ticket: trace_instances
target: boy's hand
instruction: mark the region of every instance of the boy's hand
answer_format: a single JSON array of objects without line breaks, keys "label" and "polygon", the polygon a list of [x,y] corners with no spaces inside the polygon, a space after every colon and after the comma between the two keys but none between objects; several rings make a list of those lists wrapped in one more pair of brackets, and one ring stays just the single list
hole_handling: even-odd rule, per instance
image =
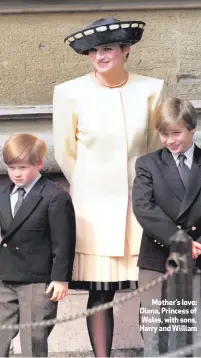
[{"label": "boy's hand", "polygon": [[193,240],[192,245],[192,257],[193,259],[197,259],[198,255],[197,249],[195,245],[195,243]]},{"label": "boy's hand", "polygon": [[192,244],[192,255],[193,259],[197,259],[198,257],[201,253],[201,244],[195,241],[193,241]]},{"label": "boy's hand", "polygon": [[68,283],[66,282],[52,281],[48,287],[46,291],[46,295],[47,294],[53,290],[52,297],[49,299],[53,301],[58,301],[62,299],[66,296],[67,296],[68,292]]},{"label": "boy's hand", "polygon": [[[192,241],[192,257],[193,259],[197,259],[200,254],[201,254],[201,244],[195,241]],[[194,231],[196,230],[196,227],[193,226],[191,230]],[[181,230],[181,226],[177,226],[179,230],[180,228]]]}]

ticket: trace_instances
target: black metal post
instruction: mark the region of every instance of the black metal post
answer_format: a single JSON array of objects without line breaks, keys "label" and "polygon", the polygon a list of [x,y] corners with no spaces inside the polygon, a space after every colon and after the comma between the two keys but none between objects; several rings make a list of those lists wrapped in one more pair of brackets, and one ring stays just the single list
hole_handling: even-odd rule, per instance
[{"label": "black metal post", "polygon": [[[192,240],[184,231],[180,230],[171,238],[170,253],[167,263],[167,270],[170,270],[175,267],[179,266],[180,268],[178,272],[171,277],[167,282],[167,300],[168,304],[162,306],[162,316],[169,330],[167,335],[168,339],[168,353],[184,347],[193,343],[193,334],[192,330],[193,326],[192,321],[193,316],[192,303],[192,251]],[[187,355],[188,357],[193,355]]]}]

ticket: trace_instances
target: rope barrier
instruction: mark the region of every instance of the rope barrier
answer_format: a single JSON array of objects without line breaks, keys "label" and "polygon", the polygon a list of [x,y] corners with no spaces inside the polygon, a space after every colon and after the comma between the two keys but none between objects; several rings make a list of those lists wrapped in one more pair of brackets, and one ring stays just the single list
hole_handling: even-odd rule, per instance
[{"label": "rope barrier", "polygon": [[118,306],[136,296],[140,293],[142,293],[149,290],[158,284],[165,281],[174,274],[176,274],[181,268],[178,266],[167,271],[156,279],[152,281],[144,286],[134,291],[124,295],[121,297],[110,302],[102,304],[91,309],[88,309],[82,312],[70,315],[65,318],[60,318],[45,320],[38,322],[25,323],[13,324],[4,324],[0,325],[0,330],[13,330],[24,329],[32,327],[34,328],[38,327],[51,326],[59,323],[59,324],[77,320],[77,319],[90,316],[97,312],[101,311],[106,310],[113,307]]}]

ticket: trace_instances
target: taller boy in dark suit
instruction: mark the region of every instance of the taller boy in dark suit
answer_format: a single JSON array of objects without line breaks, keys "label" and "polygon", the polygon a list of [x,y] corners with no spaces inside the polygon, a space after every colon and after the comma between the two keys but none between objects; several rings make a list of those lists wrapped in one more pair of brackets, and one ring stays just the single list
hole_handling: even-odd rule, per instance
[{"label": "taller boy in dark suit", "polygon": [[[143,232],[138,263],[139,269],[139,285],[140,287],[158,277],[165,269],[166,260],[169,254],[170,237],[178,231],[180,227],[186,230],[192,238],[192,255],[194,259],[198,258],[196,264],[201,269],[201,243],[201,149],[196,146],[193,141],[193,136],[197,126],[197,117],[195,109],[189,101],[176,98],[169,98],[162,105],[160,114],[155,125],[159,133],[162,144],[164,148],[153,153],[143,156],[136,161],[136,176],[133,189],[133,208],[135,216],[143,228]],[[142,331],[144,342],[144,356],[155,356],[159,355],[158,324],[153,322],[150,326],[156,327],[156,330]],[[162,299],[162,284],[158,284],[153,289],[142,294],[140,298],[142,308],[151,309],[157,308],[152,305],[152,299]],[[200,275],[194,275],[194,291],[193,289],[194,298],[200,302],[199,286],[196,282],[200,280]],[[156,323],[159,317],[156,313]],[[148,328],[150,324],[145,324]],[[201,327],[197,328],[201,331]],[[194,232],[192,228],[196,229]]]},{"label": "taller boy in dark suit", "polygon": [[[0,194],[0,223],[2,240],[0,244],[0,288],[0,324],[12,324],[39,321],[56,318],[57,310],[57,301],[66,296],[68,291],[68,283],[71,279],[75,248],[75,218],[73,205],[69,194],[60,188],[40,174],[46,150],[45,142],[29,134],[18,134],[9,138],[3,147],[3,158],[6,165],[11,182]],[[34,357],[48,356],[47,338],[54,326],[24,329],[21,330],[21,344],[23,356]],[[0,356],[5,357],[9,356],[9,348],[11,341],[17,334],[17,330],[0,331]],[[47,293],[52,294],[49,298]]]}]

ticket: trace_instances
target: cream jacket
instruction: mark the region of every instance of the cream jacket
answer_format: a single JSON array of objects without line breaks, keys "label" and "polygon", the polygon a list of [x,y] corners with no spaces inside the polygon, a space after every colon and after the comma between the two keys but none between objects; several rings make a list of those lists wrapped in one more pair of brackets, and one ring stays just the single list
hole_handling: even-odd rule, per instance
[{"label": "cream jacket", "polygon": [[105,256],[123,256],[125,240],[127,238],[131,254],[138,256],[142,231],[133,214],[131,196],[133,180],[135,176],[134,166],[136,158],[158,148],[157,137],[154,131],[154,118],[162,97],[163,81],[158,79],[138,75],[130,74],[128,83],[120,88],[110,88],[104,87],[97,83],[90,74],[55,86],[53,105],[53,135],[56,160],[70,184],[70,189],[76,213],[77,235],[76,251],[81,253]]}]

